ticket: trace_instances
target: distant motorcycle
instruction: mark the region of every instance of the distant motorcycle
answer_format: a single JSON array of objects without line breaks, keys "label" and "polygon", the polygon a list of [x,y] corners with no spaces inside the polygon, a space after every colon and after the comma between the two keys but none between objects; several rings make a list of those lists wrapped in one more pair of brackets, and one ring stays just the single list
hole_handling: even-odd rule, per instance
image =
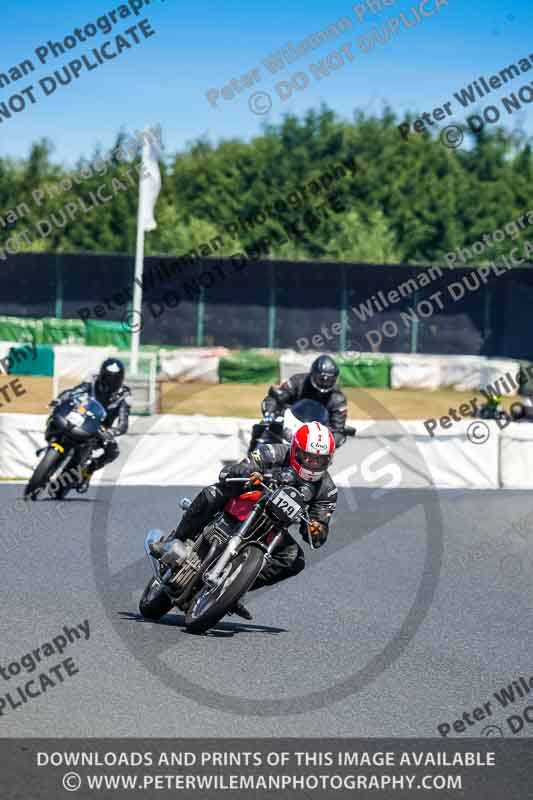
[{"label": "distant motorcycle", "polygon": [[476,416],[485,420],[508,419],[508,415],[503,408],[501,404],[502,402],[502,395],[488,395],[486,403],[478,409]]},{"label": "distant motorcycle", "polygon": [[[253,425],[249,453],[259,445],[277,443],[290,444],[293,435],[300,426],[307,422],[320,422],[329,428],[329,412],[323,405],[315,400],[307,399],[301,399],[286,409],[283,415],[271,418],[266,418]],[[348,437],[356,435],[356,428],[346,426],[343,430],[343,434]]]},{"label": "distant motorcycle", "polygon": [[514,421],[533,422],[533,401],[531,396],[522,396],[520,401],[513,403],[510,408],[510,416]]},{"label": "distant motorcycle", "polygon": [[[139,604],[141,614],[147,619],[158,620],[175,606],[185,611],[185,626],[192,633],[203,633],[218,623],[235,605],[253,585],[271,554],[290,525],[301,520],[310,521],[306,515],[306,487],[295,487],[292,471],[283,469],[279,476],[265,475],[256,484],[261,488],[243,492],[240,496],[228,500],[224,508],[204,528],[195,541],[170,540],[165,553],[158,561],[150,552],[150,545],[161,538],[163,532],[156,530],[148,532],[145,542],[145,550],[152,563],[155,574],[146,587]],[[249,478],[228,478],[227,482],[247,483]],[[188,508],[191,501],[184,498],[181,508]]]},{"label": "distant motorcycle", "polygon": [[47,446],[37,451],[37,455],[43,455],[24,491],[24,497],[29,500],[36,500],[46,488],[50,497],[58,500],[63,499],[72,488],[81,493],[87,491],[88,485],[83,483],[80,470],[87,464],[93,451],[101,445],[102,439],[109,434],[101,427],[107,412],[101,404],[87,393],[80,393],[57,404],[52,411],[47,421],[46,432]]}]

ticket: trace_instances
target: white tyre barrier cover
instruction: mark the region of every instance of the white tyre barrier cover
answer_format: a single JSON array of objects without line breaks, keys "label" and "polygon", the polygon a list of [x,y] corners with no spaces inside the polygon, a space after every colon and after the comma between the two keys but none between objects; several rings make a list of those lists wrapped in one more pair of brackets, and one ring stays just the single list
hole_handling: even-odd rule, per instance
[{"label": "white tyre barrier cover", "polygon": [[[428,466],[434,485],[440,487],[487,489],[499,488],[499,445],[500,431],[495,421],[483,422],[483,428],[477,433],[480,437],[478,444],[473,437],[471,428],[468,437],[467,433],[474,420],[457,422],[450,430],[441,430],[433,437],[429,437],[422,422],[413,421],[405,423],[407,428],[414,433],[417,447],[422,458]],[[485,442],[485,433],[488,437]]]},{"label": "white tyre barrier cover", "polygon": [[437,358],[430,356],[421,356],[416,354],[398,355],[395,354],[390,357],[392,362],[391,369],[391,388],[413,388],[433,390],[438,389],[441,384],[441,368],[440,363]]},{"label": "white tyre barrier cover", "polygon": [[[336,455],[332,472],[341,487],[376,487],[380,490],[387,489],[430,486],[462,488],[498,488],[501,459],[504,484],[528,488],[533,484],[533,441],[533,426],[512,424],[512,436],[506,429],[502,436],[495,421],[483,422],[491,434],[485,443],[476,445],[466,438],[469,422],[458,423],[451,429],[429,438],[422,423],[417,421],[376,423],[355,420],[350,422],[358,429],[357,437],[348,440]],[[133,418],[129,433],[119,439],[121,458],[94,476],[94,484],[155,485],[205,485],[216,480],[224,463],[237,461],[245,454],[253,421],[248,419],[163,415],[155,418]],[[29,478],[37,462],[35,450],[44,445],[45,415],[3,414],[0,418],[0,433],[3,445],[0,451],[0,475],[5,478]],[[517,470],[510,467],[516,460]]]},{"label": "white tyre barrier cover", "polygon": [[[123,485],[201,485],[215,481],[225,461],[236,461],[240,458],[239,439],[239,421],[229,418],[218,418],[214,417],[161,415],[157,417],[132,418],[129,433],[117,439],[121,453],[119,459],[104,470],[96,473],[93,480],[94,485],[119,483]],[[0,477],[29,479],[38,461],[35,451],[46,444],[44,436],[47,415],[15,414],[0,414],[0,433],[2,444],[0,451]]]},{"label": "white tyre barrier cover", "polygon": [[457,423],[454,428],[430,437],[421,421],[379,422],[375,423],[352,421],[357,429],[356,437],[347,441],[335,456],[332,474],[340,487],[375,486],[381,489],[410,488],[429,486],[448,488],[498,488],[499,465],[498,454],[498,430],[495,423],[489,423],[490,437],[484,445],[473,445],[466,437],[467,423]]},{"label": "white tyre barrier cover", "polygon": [[216,481],[225,462],[239,460],[239,420],[230,418],[201,416],[160,415],[156,417],[132,418],[129,433],[117,440],[121,451],[120,458],[100,473],[95,474],[94,485],[152,485],[156,486],[175,485],[203,486]]},{"label": "white tyre barrier cover", "polygon": [[529,422],[522,422],[509,424],[502,432],[500,443],[501,484],[502,488],[526,489],[533,489],[533,424]]},{"label": "white tyre barrier cover", "polygon": [[0,414],[0,477],[7,478],[29,478],[38,461],[36,451],[45,445],[44,432],[47,415],[19,414]]},{"label": "white tyre barrier cover", "polygon": [[452,389],[456,391],[477,391],[482,385],[481,380],[482,372],[482,368],[485,362],[485,358],[478,356],[439,356],[440,370],[440,386]]},{"label": "white tyre barrier cover", "polygon": [[104,347],[77,345],[54,345],[54,374],[63,383],[66,378],[71,377],[75,380],[85,379],[98,372],[102,361],[109,357],[118,353],[118,348],[114,346]]},{"label": "white tyre barrier cover", "polygon": [[161,373],[160,377],[179,380],[181,382],[199,381],[214,384],[219,383],[219,356],[208,352],[175,350],[176,351],[160,350],[159,355],[161,367]]},{"label": "white tyre barrier cover", "polygon": [[484,364],[481,371],[481,377],[480,388],[485,389],[489,386],[493,386],[497,393],[504,395],[511,396],[516,395],[518,391],[517,386],[517,374],[520,368],[520,362],[506,359],[487,359]]}]

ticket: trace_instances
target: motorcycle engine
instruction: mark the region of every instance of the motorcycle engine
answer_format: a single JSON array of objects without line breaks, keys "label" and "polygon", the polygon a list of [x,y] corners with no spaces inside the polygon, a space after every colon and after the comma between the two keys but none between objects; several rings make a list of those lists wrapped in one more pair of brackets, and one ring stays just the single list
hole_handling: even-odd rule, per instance
[{"label": "motorcycle engine", "polygon": [[215,541],[220,545],[225,545],[234,534],[235,522],[227,518],[227,516],[221,511],[208,526],[204,529],[204,538],[208,540],[210,544]]},{"label": "motorcycle engine", "polygon": [[171,567],[177,567],[175,574],[169,579],[167,585],[173,590],[180,593],[198,573],[202,562],[198,554],[194,548],[194,543],[190,539],[183,543],[178,539],[160,561]]}]

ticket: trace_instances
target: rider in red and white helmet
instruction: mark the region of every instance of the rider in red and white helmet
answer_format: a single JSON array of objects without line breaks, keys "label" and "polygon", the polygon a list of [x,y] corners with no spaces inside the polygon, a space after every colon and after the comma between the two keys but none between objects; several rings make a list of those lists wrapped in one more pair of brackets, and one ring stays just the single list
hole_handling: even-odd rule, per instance
[{"label": "rider in red and white helmet", "polygon": [[[241,462],[227,466],[221,472],[217,483],[205,488],[197,495],[177,526],[165,540],[152,544],[151,553],[159,559],[164,552],[166,545],[175,538],[182,540],[195,539],[204,526],[222,509],[229,498],[242,492],[242,484],[226,483],[226,478],[249,477],[252,485],[266,472],[276,474],[282,483],[299,486],[306,505],[309,522],[301,521],[300,534],[304,540],[311,541],[315,547],[320,547],[327,541],[330,519],[336,509],[337,489],[328,471],[335,449],[335,442],[331,431],[321,423],[309,422],[300,426],[295,432],[291,444],[270,444],[260,445]],[[254,590],[266,585],[271,585],[297,574],[306,566],[302,548],[287,531],[273,552],[252,588]],[[240,601],[233,611],[246,619],[252,619],[249,612]]]},{"label": "rider in red and white helmet", "polygon": [[292,440],[290,454],[290,462],[291,466],[301,480],[315,482],[320,480],[326,472],[332,460],[335,449],[335,440],[329,429],[321,423],[315,422],[303,424],[295,433]]}]

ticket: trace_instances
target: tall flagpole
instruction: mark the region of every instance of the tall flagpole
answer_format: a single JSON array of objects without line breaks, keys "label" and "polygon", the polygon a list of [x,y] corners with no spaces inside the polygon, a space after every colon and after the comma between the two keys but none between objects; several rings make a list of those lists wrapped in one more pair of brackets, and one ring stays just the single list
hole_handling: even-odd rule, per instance
[{"label": "tall flagpole", "polygon": [[139,176],[138,210],[137,221],[137,236],[135,262],[133,299],[130,316],[131,344],[131,351],[130,370],[133,375],[138,374],[138,368],[140,336],[143,325],[142,308],[143,291],[142,286],[144,255],[145,233],[157,229],[157,224],[154,217],[155,204],[161,188],[161,177],[158,163],[160,154],[159,148],[155,146],[152,136],[148,141],[148,132],[145,130],[141,159],[141,168]]},{"label": "tall flagpole", "polygon": [[142,299],[143,295],[142,284],[144,257],[144,241],[145,235],[142,204],[142,169],[139,178],[138,210],[137,221],[137,235],[132,308],[131,321],[132,332],[131,341],[130,368],[132,374],[136,375],[138,371],[138,356],[139,352],[140,336],[142,325]]}]

